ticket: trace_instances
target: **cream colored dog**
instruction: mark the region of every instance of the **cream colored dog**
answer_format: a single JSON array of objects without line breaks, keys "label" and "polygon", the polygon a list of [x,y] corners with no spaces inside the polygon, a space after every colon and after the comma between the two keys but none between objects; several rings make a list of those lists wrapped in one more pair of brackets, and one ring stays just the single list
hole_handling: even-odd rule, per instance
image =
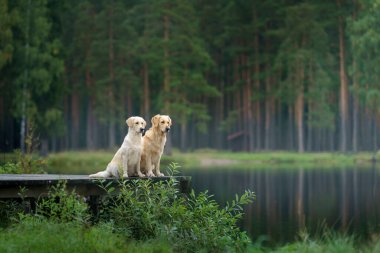
[{"label": "cream colored dog", "polygon": [[126,122],[129,128],[128,133],[125,138],[122,144],[105,170],[88,176],[92,178],[97,178],[114,177],[119,178],[119,168],[121,167],[123,171],[123,176],[125,179],[129,175],[137,175],[141,177],[145,176],[141,173],[140,166],[140,160],[142,148],[142,134],[145,129],[146,123],[144,119],[140,117],[131,117],[126,120]]},{"label": "cream colored dog", "polygon": [[158,114],[151,119],[152,127],[148,130],[143,138],[143,147],[141,157],[141,171],[149,177],[158,176],[164,176],[164,174],[160,172],[160,160],[163,153],[164,148],[166,141],[166,135],[170,130],[172,123],[170,117],[166,115],[162,115]]}]

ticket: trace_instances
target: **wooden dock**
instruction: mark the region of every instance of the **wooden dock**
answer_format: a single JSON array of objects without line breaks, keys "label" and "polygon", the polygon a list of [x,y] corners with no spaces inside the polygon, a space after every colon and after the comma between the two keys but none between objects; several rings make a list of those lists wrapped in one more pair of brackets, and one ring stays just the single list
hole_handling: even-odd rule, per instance
[{"label": "wooden dock", "polygon": [[[69,175],[47,174],[0,174],[0,199],[14,199],[21,198],[19,193],[22,188],[26,189],[25,196],[23,197],[37,199],[40,197],[46,196],[49,190],[50,186],[58,184],[62,180],[66,181],[66,187],[68,191],[74,190],[78,194],[85,197],[94,197],[96,198],[105,194],[105,192],[99,185],[99,179],[93,179],[88,177],[88,175]],[[189,194],[190,188],[190,183],[191,177],[185,176],[173,176],[175,177],[165,177],[143,178],[132,177],[122,180],[131,180],[135,179],[144,180],[152,180],[153,182],[162,181],[166,181],[172,178],[179,180],[179,189],[181,193]],[[104,179],[104,185],[109,183],[116,188],[119,184],[118,179],[112,178]]]}]

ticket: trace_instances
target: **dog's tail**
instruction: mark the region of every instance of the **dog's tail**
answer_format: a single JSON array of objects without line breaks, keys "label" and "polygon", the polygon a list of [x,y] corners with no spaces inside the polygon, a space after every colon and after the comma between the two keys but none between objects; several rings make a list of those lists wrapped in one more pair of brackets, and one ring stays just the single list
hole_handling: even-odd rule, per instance
[{"label": "dog's tail", "polygon": [[97,173],[93,174],[90,174],[89,177],[92,178],[106,178],[112,176],[106,169],[105,171],[101,171]]}]

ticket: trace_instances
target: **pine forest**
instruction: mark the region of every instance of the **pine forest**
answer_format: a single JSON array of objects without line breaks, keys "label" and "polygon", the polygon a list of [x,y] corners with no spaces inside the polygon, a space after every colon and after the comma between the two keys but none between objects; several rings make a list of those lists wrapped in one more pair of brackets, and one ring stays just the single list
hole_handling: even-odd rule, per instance
[{"label": "pine forest", "polygon": [[377,150],[380,138],[380,0],[185,0],[64,0],[0,0],[0,150],[5,152],[24,148],[25,139],[32,133],[38,138],[42,152],[106,149],[120,145],[127,131],[126,118],[133,115],[143,117],[150,124],[150,118],[157,114],[168,114],[174,120],[168,146],[184,151],[206,148],[240,151],[289,150],[298,152],[321,151],[355,152]]}]

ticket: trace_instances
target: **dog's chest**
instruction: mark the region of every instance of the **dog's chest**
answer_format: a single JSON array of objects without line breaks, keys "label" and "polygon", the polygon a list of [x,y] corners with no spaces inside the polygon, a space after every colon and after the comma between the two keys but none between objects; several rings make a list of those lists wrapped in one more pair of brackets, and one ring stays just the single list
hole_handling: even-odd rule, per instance
[{"label": "dog's chest", "polygon": [[150,145],[154,147],[154,152],[162,153],[166,142],[166,137],[162,137],[157,139],[156,140],[150,141]]},{"label": "dog's chest", "polygon": [[140,155],[142,150],[142,147],[140,146],[134,146],[126,148],[126,151],[128,155]]}]

